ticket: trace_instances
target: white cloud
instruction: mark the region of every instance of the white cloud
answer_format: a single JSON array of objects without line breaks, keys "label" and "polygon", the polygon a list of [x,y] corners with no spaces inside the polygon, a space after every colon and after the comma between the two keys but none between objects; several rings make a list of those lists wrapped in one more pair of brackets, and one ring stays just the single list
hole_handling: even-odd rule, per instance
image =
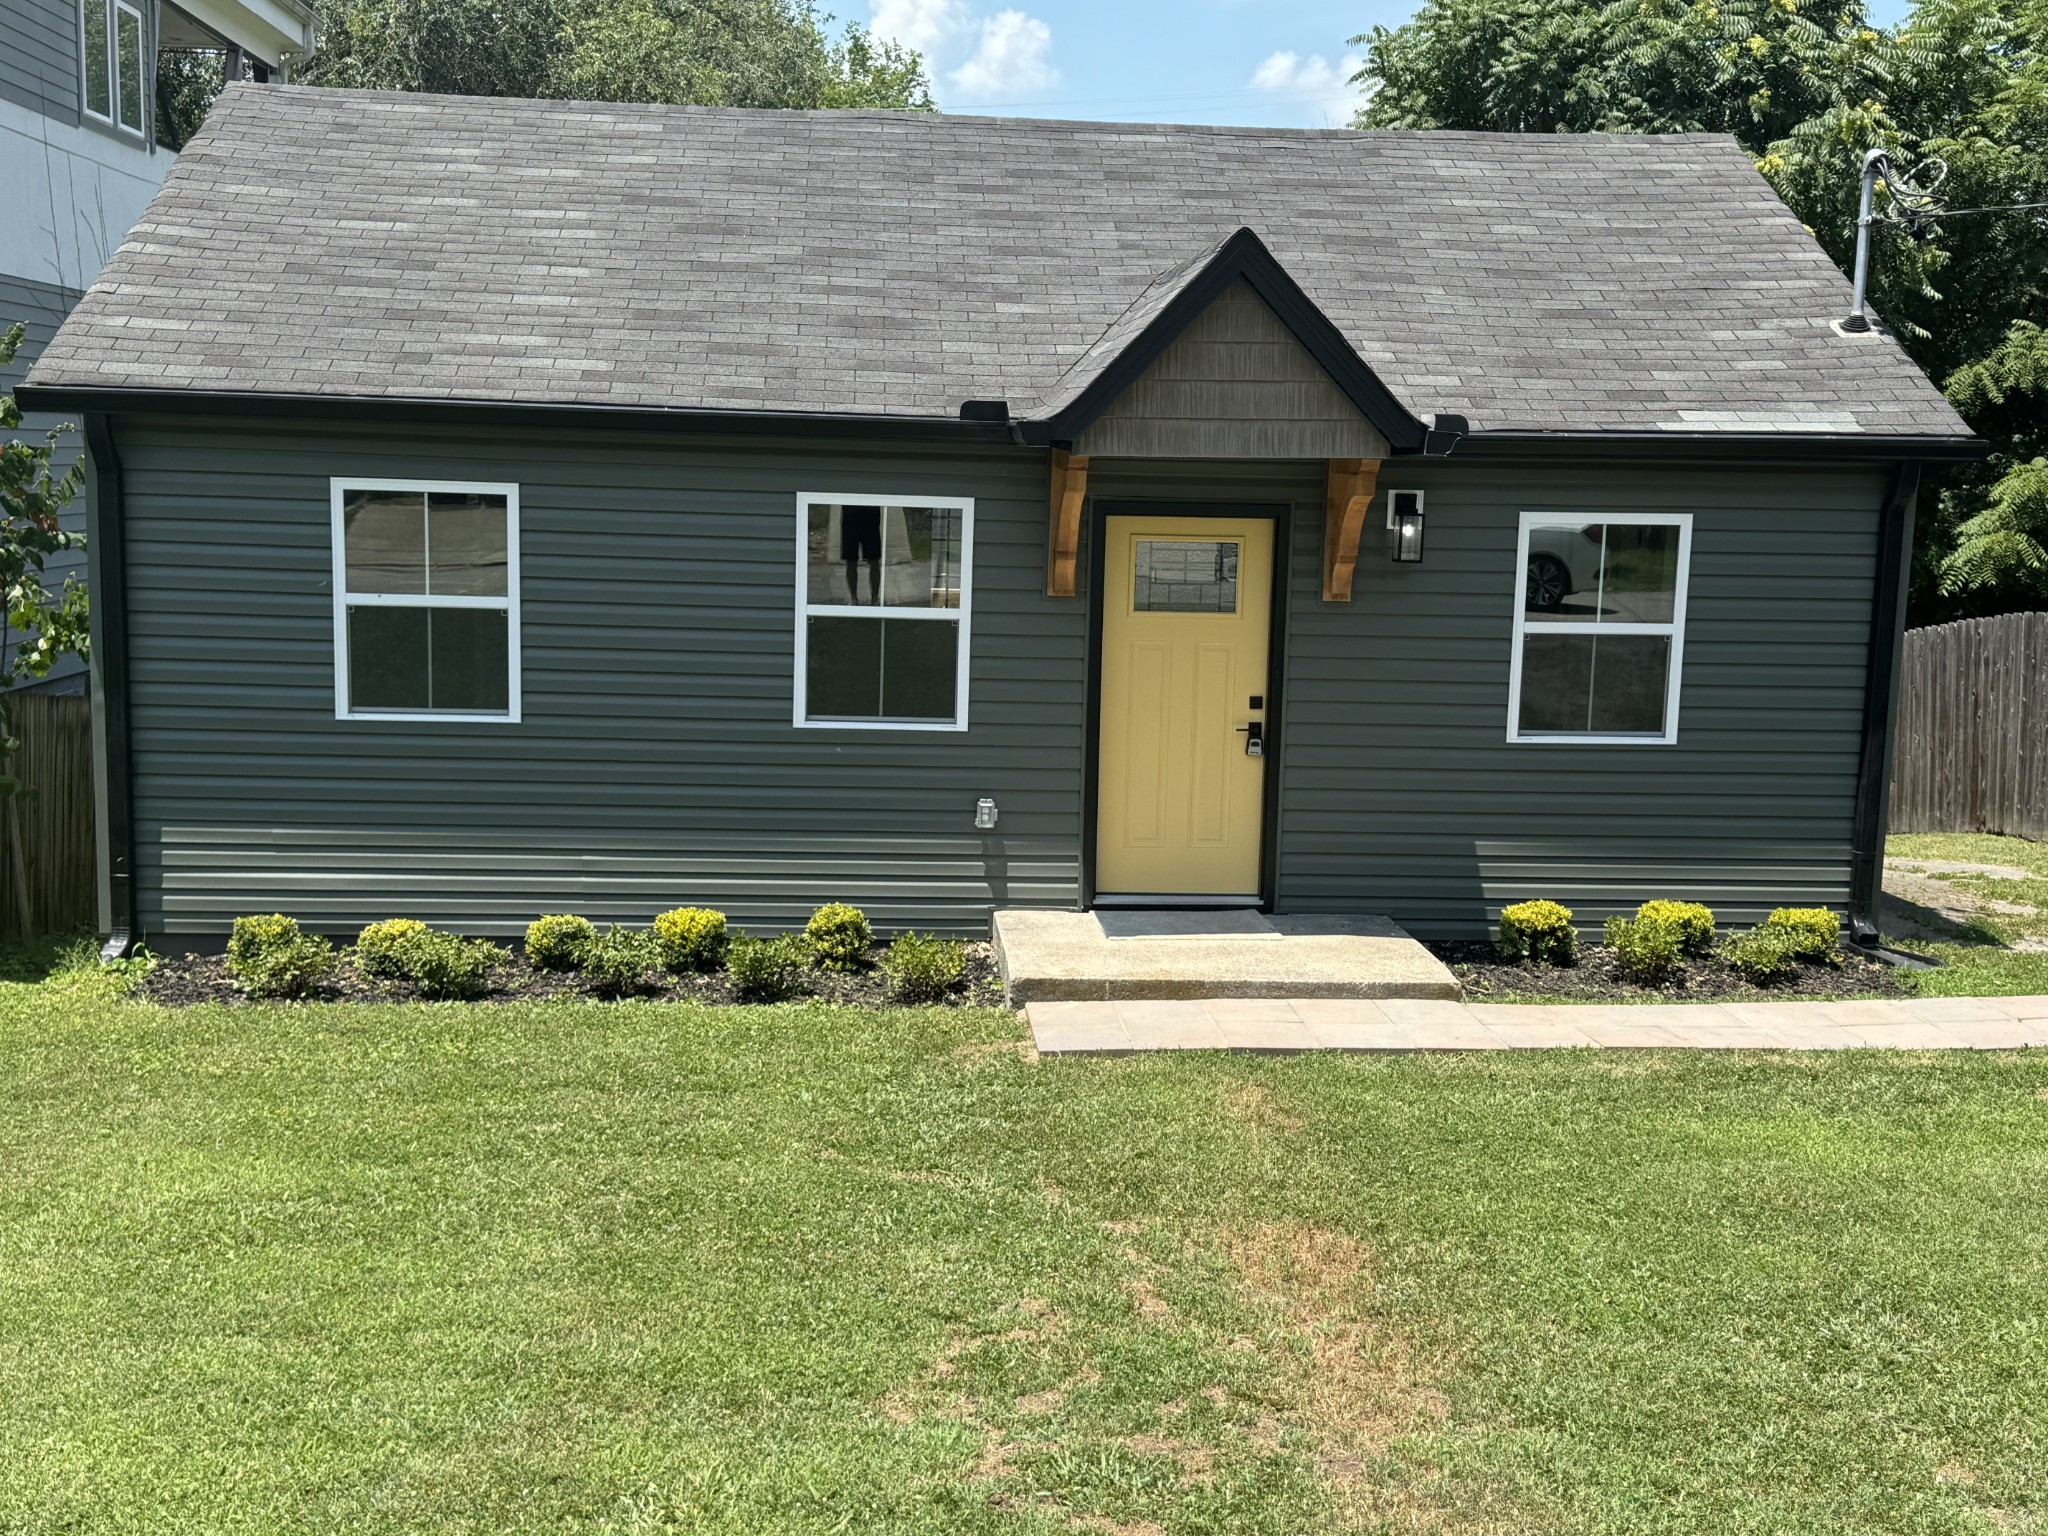
[{"label": "white cloud", "polygon": [[1253,87],[1285,94],[1323,116],[1332,126],[1347,126],[1353,113],[1365,102],[1366,91],[1348,82],[1364,65],[1360,55],[1347,54],[1334,64],[1320,55],[1301,56],[1289,50],[1279,50],[1267,57],[1255,70],[1249,82]]},{"label": "white cloud", "polygon": [[870,29],[877,36],[895,41],[917,51],[928,53],[941,41],[968,28],[969,18],[965,0],[873,0]]},{"label": "white cloud", "polygon": [[1006,9],[982,21],[979,43],[973,55],[950,75],[955,87],[972,99],[1014,94],[1050,87],[1059,79],[1058,71],[1048,61],[1052,33],[1046,22],[1015,9]]}]

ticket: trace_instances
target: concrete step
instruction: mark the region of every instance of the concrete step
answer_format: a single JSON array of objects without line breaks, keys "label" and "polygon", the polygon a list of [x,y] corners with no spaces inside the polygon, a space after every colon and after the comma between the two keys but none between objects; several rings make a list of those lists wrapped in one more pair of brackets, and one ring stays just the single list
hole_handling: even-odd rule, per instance
[{"label": "concrete step", "polygon": [[1363,914],[1277,916],[1248,911],[1108,909],[1089,912],[1015,910],[995,912],[992,935],[1007,999],[1013,1007],[1036,1002],[1233,998],[1462,999],[1462,988],[1444,965],[1388,918]]}]

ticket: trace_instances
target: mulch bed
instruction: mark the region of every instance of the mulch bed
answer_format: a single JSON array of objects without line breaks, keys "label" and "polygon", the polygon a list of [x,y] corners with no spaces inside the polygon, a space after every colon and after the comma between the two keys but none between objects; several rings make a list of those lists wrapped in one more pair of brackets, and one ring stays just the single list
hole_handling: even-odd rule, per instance
[{"label": "mulch bed", "polygon": [[1603,946],[1585,946],[1573,967],[1546,967],[1503,962],[1490,941],[1428,942],[1427,946],[1459,979],[1470,1001],[1537,995],[1590,1003],[1646,1001],[1761,1001],[1816,997],[1879,997],[1916,995],[1896,969],[1848,950],[1839,966],[1800,964],[1780,982],[1760,988],[1714,955],[1685,959],[1677,976],[1661,987],[1646,987],[1619,976],[1610,950]]},{"label": "mulch bed", "polygon": [[[171,1007],[251,1002],[227,973],[223,955],[160,956],[136,989],[138,997]],[[529,1002],[551,999],[596,1000],[580,974],[535,970],[515,948],[512,957],[491,973],[491,989],[468,1001],[491,1003]],[[340,949],[334,967],[308,1001],[381,1003],[421,1001],[418,991],[410,982],[366,976],[356,968],[351,951]],[[867,968],[853,972],[810,971],[810,995],[795,1000],[873,1007],[893,1004],[878,962],[884,946],[873,947]],[[1002,996],[991,943],[981,942],[966,945],[966,965],[961,982],[935,1006],[1000,1006]],[[719,973],[665,976],[663,986],[638,995],[656,1001],[685,1001],[719,1005],[739,1003],[727,974]]]}]

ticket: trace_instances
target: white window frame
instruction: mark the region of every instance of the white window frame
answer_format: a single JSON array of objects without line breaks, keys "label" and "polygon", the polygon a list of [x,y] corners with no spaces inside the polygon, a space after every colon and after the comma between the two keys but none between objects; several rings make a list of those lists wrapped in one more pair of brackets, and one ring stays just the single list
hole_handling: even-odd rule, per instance
[{"label": "white window frame", "polygon": [[[793,725],[800,729],[938,732],[965,732],[969,726],[969,691],[973,573],[974,498],[963,496],[939,497],[860,491],[798,493],[796,500],[796,561]],[[847,504],[958,510],[962,513],[960,599],[956,608],[814,604],[809,601],[809,513],[814,506]],[[899,619],[955,623],[958,627],[956,670],[956,711],[953,720],[807,718],[807,621],[813,617]]]},{"label": "white window frame", "polygon": [[[1693,519],[1691,513],[1601,512],[1570,510],[1529,511],[1520,512],[1514,576],[1514,613],[1506,740],[1512,744],[1560,746],[1664,746],[1677,744]],[[1675,526],[1680,530],[1672,619],[1668,624],[1550,621],[1528,626],[1526,588],[1530,535],[1535,526],[1568,523],[1575,518],[1587,524]],[[1519,725],[1525,636],[1531,628],[1543,635],[1579,634],[1612,637],[1632,635],[1668,636],[1671,642],[1667,680],[1665,721],[1662,734],[1523,733]]]},{"label": "white window frame", "polygon": [[[101,114],[92,110],[84,73],[93,65],[83,0],[79,5],[79,29],[81,72],[80,114],[119,133],[146,141],[149,137],[151,58],[149,22],[142,9],[126,0],[108,0],[108,29],[106,53],[98,62],[105,74],[110,114]],[[120,12],[131,14],[137,22],[138,46],[142,49],[141,72],[142,97],[139,127],[131,128],[121,121]]]},{"label": "white window frame", "polygon": [[[365,476],[338,476],[330,478],[335,690],[335,718],[354,721],[518,724],[522,716],[522,682],[519,529],[519,485],[461,480],[394,479]],[[347,589],[344,505],[348,490],[387,491],[503,496],[506,502],[507,594],[503,597],[420,594],[351,594]],[[491,609],[506,612],[508,635],[508,707],[506,712],[352,709],[349,696],[348,608],[365,606]]]}]

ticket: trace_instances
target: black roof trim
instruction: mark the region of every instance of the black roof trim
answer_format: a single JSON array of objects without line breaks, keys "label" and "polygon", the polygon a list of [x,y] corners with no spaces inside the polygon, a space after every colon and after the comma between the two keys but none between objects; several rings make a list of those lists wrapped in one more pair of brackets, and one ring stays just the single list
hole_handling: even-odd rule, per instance
[{"label": "black roof trim", "polygon": [[1239,227],[1129,344],[1076,398],[1048,419],[1019,422],[1026,443],[1070,442],[1105,411],[1181,333],[1233,283],[1242,279],[1258,294],[1397,453],[1420,450],[1426,428],[1388,389],[1347,339],[1277,260],[1251,227]]},{"label": "black roof trim", "polygon": [[1620,431],[1591,433],[1476,431],[1458,437],[1450,457],[1549,458],[1626,457],[1712,459],[1783,460],[1976,461],[1988,456],[1992,445],[1977,437],[1862,433]]},{"label": "black roof trim", "polygon": [[21,384],[15,394],[22,408],[48,412],[163,412],[185,415],[233,414],[264,419],[323,419],[358,423],[429,419],[450,424],[488,426],[551,424],[734,435],[815,436],[1013,446],[1018,438],[1007,422],[974,419],[790,412],[695,410],[532,402],[160,389],[101,389]]}]

